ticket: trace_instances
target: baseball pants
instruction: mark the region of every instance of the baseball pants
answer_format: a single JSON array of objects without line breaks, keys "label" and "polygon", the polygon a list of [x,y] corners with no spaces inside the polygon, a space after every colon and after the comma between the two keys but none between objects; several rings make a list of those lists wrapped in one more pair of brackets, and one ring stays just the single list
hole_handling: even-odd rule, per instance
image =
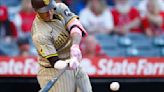
[{"label": "baseball pants", "polygon": [[[66,70],[64,73],[57,81],[54,85],[49,91],[50,92],[79,92],[79,91],[82,92],[92,92],[92,88],[90,83],[88,75],[83,71],[81,67],[80,67],[76,70]],[[59,73],[59,71],[53,68],[47,68],[40,66],[40,67],[37,77],[39,83],[41,88],[42,88],[46,85],[49,80],[50,80]],[[77,90],[78,87],[78,91]]]}]

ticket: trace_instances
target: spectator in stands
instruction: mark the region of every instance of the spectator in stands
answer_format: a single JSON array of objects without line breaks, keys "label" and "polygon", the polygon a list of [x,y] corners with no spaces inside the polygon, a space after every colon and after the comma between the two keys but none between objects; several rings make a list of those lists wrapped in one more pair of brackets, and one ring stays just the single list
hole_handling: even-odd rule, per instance
[{"label": "spectator in stands", "polygon": [[19,12],[21,8],[21,4],[22,0],[0,0],[0,5],[4,5],[8,7],[8,11],[9,15],[8,18],[9,16],[9,20],[13,21],[14,20],[16,16],[15,15]]},{"label": "spectator in stands", "polygon": [[17,33],[16,28],[13,22],[11,22],[8,18],[8,14],[7,7],[5,6],[0,6],[0,38],[4,40],[7,39],[12,39],[17,37]]},{"label": "spectator in stands", "polygon": [[81,45],[80,45],[83,56],[93,57],[100,56],[104,56],[105,54],[102,50],[102,49],[98,43],[97,40],[95,40],[94,36],[90,36],[92,35],[88,36],[85,40],[82,41]]},{"label": "spectator in stands", "polygon": [[164,12],[160,10],[160,6],[158,2],[155,0],[149,0],[147,1],[146,10],[148,12],[145,12],[145,17],[144,15],[141,19],[141,22],[145,31],[146,35],[151,36],[157,36],[163,33],[164,31]]},{"label": "spectator in stands", "polygon": [[6,6],[0,6],[0,54],[3,55],[8,55],[15,56],[17,54],[15,50],[15,47],[17,47],[16,43],[17,37],[17,31],[15,26],[14,23],[9,20],[8,15],[8,10]]},{"label": "spectator in stands", "polygon": [[0,56],[6,56],[6,55],[3,50],[0,49]]},{"label": "spectator in stands", "polygon": [[29,40],[26,38],[19,38],[17,42],[19,51],[19,56],[30,56],[30,49]]},{"label": "spectator in stands", "polygon": [[[80,10],[80,20],[83,25],[89,34],[90,36],[88,37],[84,40],[82,41],[84,42],[82,46],[83,47],[84,47],[82,51],[84,55],[90,56],[94,56],[98,55],[100,47],[97,42],[94,36],[100,34],[110,34],[112,29],[113,29],[113,20],[112,15],[109,11],[109,9],[107,5],[105,0],[88,0],[87,5],[81,12]],[[92,43],[92,47],[91,45]]]},{"label": "spectator in stands", "polygon": [[98,34],[110,34],[112,29],[113,29],[113,20],[112,15],[109,11],[109,9],[107,5],[105,0],[88,0],[87,5],[80,13],[80,20],[84,27],[85,27],[89,34],[93,35]]},{"label": "spectator in stands", "polygon": [[131,32],[142,33],[142,31],[139,27],[139,19],[140,15],[138,10],[131,5],[130,0],[114,0],[116,5],[115,6],[112,10],[112,14],[114,19],[114,26],[115,26],[113,30],[114,30],[115,33],[123,35],[128,33]]},{"label": "spectator in stands", "polygon": [[[147,10],[147,2],[150,0],[141,0],[138,6],[137,5],[138,10],[142,13],[139,13],[143,16],[144,16]],[[164,0],[153,0],[157,2],[155,3],[158,3],[160,10],[164,11]]]},{"label": "spectator in stands", "polygon": [[30,0],[23,0],[22,3],[22,7],[21,11],[20,11],[18,16],[20,17],[20,21],[19,19],[20,23],[20,24],[17,25],[19,37],[29,37],[30,35],[32,23],[34,19],[36,14],[35,13],[32,8]]}]

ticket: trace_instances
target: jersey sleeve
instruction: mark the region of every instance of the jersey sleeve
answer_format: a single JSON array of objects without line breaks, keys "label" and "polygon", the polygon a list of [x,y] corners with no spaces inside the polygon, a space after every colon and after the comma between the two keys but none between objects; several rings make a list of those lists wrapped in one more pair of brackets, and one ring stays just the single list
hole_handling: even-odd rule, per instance
[{"label": "jersey sleeve", "polygon": [[58,56],[57,52],[54,46],[50,37],[45,35],[44,36],[40,34],[36,34],[38,35],[34,35],[33,38],[32,36],[33,42],[38,52],[38,54],[45,58],[49,58],[54,56]]},{"label": "jersey sleeve", "polygon": [[55,12],[63,17],[65,21],[65,25],[67,25],[69,22],[70,21],[74,18],[78,18],[76,19],[80,18],[72,12],[70,10],[68,7],[69,6],[67,6],[63,3],[57,3],[56,6],[56,8]]},{"label": "jersey sleeve", "polygon": [[81,24],[79,20],[79,17],[69,10],[71,9],[67,8],[69,7],[67,6],[63,3],[57,3],[56,6],[56,10],[55,10],[58,15],[62,16],[65,22],[65,27],[68,31],[69,33],[73,27],[77,26],[82,32],[82,36],[86,36],[87,34],[87,33]]}]

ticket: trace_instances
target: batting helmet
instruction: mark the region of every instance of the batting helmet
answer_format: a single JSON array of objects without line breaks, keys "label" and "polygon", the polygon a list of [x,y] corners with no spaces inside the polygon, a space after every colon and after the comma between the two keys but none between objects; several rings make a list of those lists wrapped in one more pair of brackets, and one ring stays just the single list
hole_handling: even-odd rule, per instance
[{"label": "batting helmet", "polygon": [[55,8],[55,3],[57,3],[53,0],[31,0],[32,7],[36,10],[34,11],[36,11],[40,13],[44,13],[49,11],[51,9]]}]

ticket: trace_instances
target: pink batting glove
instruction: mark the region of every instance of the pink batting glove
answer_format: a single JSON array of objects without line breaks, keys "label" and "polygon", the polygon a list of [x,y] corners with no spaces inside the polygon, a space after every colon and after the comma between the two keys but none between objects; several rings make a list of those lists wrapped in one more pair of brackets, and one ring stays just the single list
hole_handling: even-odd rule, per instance
[{"label": "pink batting glove", "polygon": [[79,46],[80,45],[74,44],[72,45],[70,50],[72,51],[70,51],[71,57],[72,58],[76,58],[79,63],[82,59],[82,56]]},{"label": "pink batting glove", "polygon": [[76,60],[78,59],[74,57],[70,59],[69,66],[71,70],[76,70],[79,66],[80,64],[78,60]]}]

